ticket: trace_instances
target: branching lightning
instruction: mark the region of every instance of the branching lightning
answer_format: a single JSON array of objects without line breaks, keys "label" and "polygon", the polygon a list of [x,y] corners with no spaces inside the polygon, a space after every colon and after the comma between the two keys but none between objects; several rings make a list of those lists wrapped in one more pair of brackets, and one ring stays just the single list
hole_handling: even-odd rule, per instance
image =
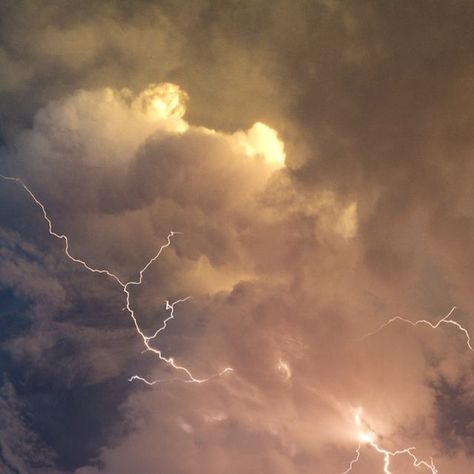
[{"label": "branching lightning", "polygon": [[434,324],[424,319],[413,321],[398,316],[390,319],[376,330],[364,336],[364,338],[369,337],[376,334],[394,322],[399,321],[409,324],[415,327],[423,324],[428,326],[434,329],[438,329],[442,323],[447,324],[453,325],[463,332],[466,338],[466,345],[470,351],[474,352],[474,349],[471,343],[471,338],[469,333],[467,329],[463,327],[460,323],[451,318],[452,315],[457,307],[454,306],[447,315]]},{"label": "branching lightning", "polygon": [[[44,219],[47,223],[49,234],[59,240],[63,241],[65,254],[72,261],[80,265],[90,272],[105,275],[114,280],[121,288],[125,296],[125,305],[123,309],[127,311],[137,333],[141,337],[144,347],[144,352],[152,352],[162,361],[184,375],[184,378],[178,378],[150,380],[139,375],[134,375],[129,378],[130,382],[137,380],[147,385],[152,386],[158,383],[167,382],[178,380],[187,383],[195,383],[200,384],[233,371],[229,366],[219,372],[207,378],[198,378],[186,367],[175,362],[174,358],[165,356],[160,349],[156,348],[151,345],[160,333],[166,329],[168,322],[174,319],[175,306],[189,300],[190,296],[173,301],[166,301],[165,309],[169,312],[162,324],[152,335],[146,335],[141,328],[131,302],[131,289],[141,285],[144,279],[144,275],[148,268],[159,258],[163,251],[171,245],[172,238],[180,232],[170,231],[165,242],[156,253],[139,271],[136,279],[124,282],[116,274],[105,268],[95,268],[85,261],[71,254],[68,237],[53,230],[53,223],[47,212],[46,208],[24,182],[21,178],[0,175],[2,179],[19,184],[41,210]],[[339,474],[350,474],[361,459],[363,446],[369,446],[383,457],[383,474],[394,474],[391,470],[391,459],[398,456],[408,456],[412,461],[413,467],[425,469],[428,474],[439,474],[432,458],[428,461],[418,458],[414,453],[416,447],[410,447],[393,451],[385,449],[378,443],[378,436],[362,418],[362,409],[357,409],[354,416],[354,423],[357,429],[358,445],[354,452],[354,456],[349,463],[347,469]],[[453,325],[465,335],[468,349],[474,352],[469,331],[451,317],[456,308],[454,306],[450,312],[436,323],[425,320],[412,321],[398,316],[389,320],[376,330],[364,336],[365,338],[376,334],[397,320],[415,327],[423,324],[437,330],[443,323]],[[280,360],[277,368],[289,377],[291,373],[289,367],[284,361]]]},{"label": "branching lightning", "polygon": [[[0,174],[1,178],[7,181],[11,181],[19,184],[28,194],[37,206],[41,209],[44,220],[47,222],[49,234],[64,243],[64,252],[70,260],[82,266],[90,272],[94,273],[103,274],[113,279],[122,289],[125,296],[126,304],[123,310],[127,310],[137,332],[141,338],[145,347],[145,351],[149,351],[157,355],[159,359],[178,371],[184,373],[186,379],[171,379],[178,380],[188,383],[204,383],[211,379],[232,371],[232,368],[227,367],[218,373],[210,377],[204,378],[196,378],[187,367],[177,364],[172,357],[165,357],[160,350],[151,346],[149,341],[153,341],[162,331],[166,329],[168,321],[174,319],[174,308],[176,304],[187,301],[190,297],[179,299],[171,303],[166,300],[166,309],[169,313],[168,317],[164,320],[162,326],[154,332],[152,336],[147,336],[140,327],[133,308],[131,304],[131,287],[141,285],[146,271],[160,256],[164,250],[171,245],[171,240],[174,235],[180,234],[180,232],[170,231],[167,237],[166,243],[162,245],[154,256],[139,270],[137,279],[124,282],[115,274],[107,269],[94,268],[85,261],[79,258],[75,257],[70,253],[69,240],[65,234],[58,234],[53,229],[53,223],[47,212],[45,207],[37,198],[21,178],[6,176]],[[138,380],[150,385],[168,380],[155,380],[151,381],[138,375],[134,375],[128,381]]]},{"label": "branching lightning", "polygon": [[[376,443],[377,438],[376,433],[363,423],[362,418],[362,410],[360,409],[356,412],[354,420],[358,430],[359,443],[354,457],[350,462],[348,468],[340,474],[347,474],[351,472],[354,465],[358,463],[361,455],[361,449],[365,443],[384,456],[384,474],[392,474],[390,467],[391,458],[401,455],[407,455],[412,459],[414,467],[428,469],[431,474],[437,474],[438,471],[432,458],[428,461],[418,459],[413,452],[417,448],[411,447],[394,451],[390,451],[382,448]],[[399,321],[410,325],[414,327],[421,325],[426,325],[433,329],[437,329],[443,324],[454,326],[465,335],[467,348],[471,351],[474,352],[469,331],[458,322],[451,317],[456,309],[454,306],[445,316],[435,323],[422,319],[414,321],[398,316],[390,319],[374,331],[365,335],[362,339],[375,335],[393,323]]]},{"label": "branching lightning", "polygon": [[354,466],[359,462],[361,454],[361,450],[364,445],[368,445],[374,449],[377,453],[382,454],[384,459],[383,470],[383,474],[394,474],[390,469],[391,460],[393,457],[405,455],[410,457],[413,462],[413,466],[417,468],[426,468],[432,474],[439,474],[432,457],[429,461],[427,461],[420,459],[412,452],[417,449],[414,447],[410,447],[394,451],[387,450],[381,447],[377,442],[378,435],[362,420],[362,410],[360,407],[355,413],[354,418],[354,422],[357,428],[357,435],[359,442],[354,458],[350,462],[348,468],[340,474],[347,474],[351,472]]},{"label": "branching lightning", "polygon": [[360,453],[362,446],[360,442],[356,450],[355,451],[355,457],[351,460],[347,469],[343,472],[340,474],[347,474],[352,471],[354,465],[359,462],[361,451]]}]

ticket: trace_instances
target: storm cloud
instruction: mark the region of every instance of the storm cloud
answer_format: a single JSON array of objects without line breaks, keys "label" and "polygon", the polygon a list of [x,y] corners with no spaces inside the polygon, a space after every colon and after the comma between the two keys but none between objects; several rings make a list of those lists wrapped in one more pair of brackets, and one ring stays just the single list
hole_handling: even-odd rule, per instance
[{"label": "storm cloud", "polygon": [[[131,298],[142,331],[153,335],[169,315],[164,302],[192,297],[174,306],[174,317],[152,345],[208,383],[193,384],[145,348],[126,310],[123,290],[107,275],[93,274],[66,258],[62,242],[50,235],[41,211],[17,181],[0,181],[0,295],[1,309],[0,468],[7,473],[90,474],[311,473],[344,473],[361,441],[355,415],[361,409],[364,428],[377,435],[378,444],[391,451],[415,446],[419,459],[433,459],[440,473],[471,473],[474,463],[472,352],[465,333],[451,324],[411,326],[398,320],[378,331],[392,317],[438,322],[456,305],[452,317],[472,334],[474,303],[471,286],[474,255],[472,129],[474,118],[472,24],[474,8],[470,2],[348,2],[326,1],[266,1],[4,2],[0,8],[0,173],[21,178],[46,207],[56,232],[68,235],[71,254],[130,282],[175,230],[171,244],[145,272],[143,284],[132,289]],[[353,473],[382,474],[383,456],[364,443]],[[401,454],[390,461],[393,473],[430,472]],[[148,380],[165,380],[150,387],[129,378],[136,374]],[[226,366],[234,370],[218,376]]]}]

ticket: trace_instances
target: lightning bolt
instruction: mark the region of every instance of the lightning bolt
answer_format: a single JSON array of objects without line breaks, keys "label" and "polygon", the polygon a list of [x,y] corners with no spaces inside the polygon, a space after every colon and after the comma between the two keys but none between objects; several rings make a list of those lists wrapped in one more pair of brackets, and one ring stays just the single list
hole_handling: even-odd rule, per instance
[{"label": "lightning bolt", "polygon": [[[399,455],[408,455],[413,460],[413,466],[418,468],[424,467],[430,470],[431,474],[439,474],[432,457],[429,462],[418,459],[413,452],[416,448],[411,447],[395,451],[386,450],[380,447],[376,442],[376,438],[375,433],[371,430],[362,430],[362,410],[360,409],[356,412],[355,419],[355,423],[359,430],[359,444],[355,452],[355,457],[351,460],[347,469],[342,474],[347,474],[352,471],[353,466],[360,460],[360,452],[363,444],[368,444],[376,451],[384,456],[384,474],[392,474],[390,467],[390,462],[391,458]],[[455,305],[445,316],[435,323],[422,319],[414,321],[398,316],[390,319],[376,330],[365,335],[362,339],[375,335],[393,323],[399,321],[410,325],[414,327],[421,325],[426,325],[433,329],[437,329],[443,324],[454,326],[465,335],[467,348],[472,352],[474,352],[469,331],[458,322],[451,317],[456,309]]]},{"label": "lightning bolt", "polygon": [[355,457],[351,460],[347,469],[343,472],[340,474],[347,474],[352,471],[353,466],[358,462],[360,458],[361,452],[360,453],[362,446],[360,442],[356,450],[355,451]]},{"label": "lightning bolt", "polygon": [[427,325],[433,329],[438,329],[442,323],[446,324],[453,325],[459,329],[465,335],[466,339],[466,345],[470,351],[474,352],[474,349],[471,343],[471,338],[469,333],[467,329],[463,327],[460,323],[453,319],[451,317],[457,307],[454,306],[447,315],[434,324],[429,321],[424,319],[413,321],[398,316],[390,319],[376,330],[367,334],[362,338],[364,339],[371,336],[376,334],[388,326],[397,321],[409,324],[415,327],[422,324]]},{"label": "lightning bolt", "polygon": [[374,449],[377,453],[382,454],[384,458],[383,471],[384,474],[394,474],[390,469],[391,458],[402,455],[406,455],[410,457],[413,462],[413,466],[417,468],[427,468],[431,474],[439,474],[432,457],[431,456],[429,462],[418,458],[413,452],[417,447],[410,447],[394,451],[387,450],[381,447],[377,442],[377,436],[375,432],[362,420],[362,409],[360,408],[355,412],[354,421],[358,431],[359,444],[355,452],[355,457],[351,460],[348,468],[340,474],[347,474],[351,472],[354,465],[358,463],[360,458],[363,445],[368,445]]},{"label": "lightning bolt", "polygon": [[138,380],[150,386],[152,386],[158,383],[161,383],[177,381],[181,381],[185,383],[197,383],[199,384],[207,382],[215,378],[221,377],[225,374],[233,371],[234,369],[230,367],[227,367],[219,372],[209,377],[202,379],[190,378],[185,380],[176,378],[172,379],[160,379],[150,380],[146,378],[142,377],[138,375],[134,375],[127,380],[131,381]]},{"label": "lightning bolt", "polygon": [[[130,382],[137,380],[147,385],[152,386],[158,383],[177,380],[187,383],[195,383],[200,384],[233,371],[232,367],[227,367],[216,374],[206,378],[196,378],[188,368],[175,362],[173,358],[164,356],[161,350],[156,348],[151,345],[158,335],[167,328],[167,323],[175,318],[174,311],[176,305],[188,301],[190,296],[172,302],[166,301],[165,309],[170,312],[159,328],[151,335],[147,336],[141,329],[131,302],[131,288],[142,284],[146,270],[159,258],[163,251],[171,245],[172,238],[181,232],[170,231],[164,244],[159,249],[153,257],[139,270],[137,279],[124,282],[116,274],[105,268],[95,268],[83,260],[74,256],[70,252],[69,238],[64,234],[58,234],[53,229],[53,224],[44,205],[37,198],[21,178],[6,176],[0,174],[0,178],[19,184],[42,211],[43,218],[47,222],[49,234],[64,243],[64,253],[69,259],[92,273],[102,274],[114,280],[121,288],[125,296],[125,307],[132,321],[137,333],[141,338],[145,348],[144,352],[149,351],[157,355],[159,359],[177,371],[184,374],[185,378],[150,380],[138,375],[134,375],[129,378]],[[417,447],[410,447],[393,451],[382,448],[377,442],[377,435],[362,419],[362,409],[358,409],[353,419],[358,431],[359,442],[354,457],[350,462],[348,468],[340,474],[349,474],[360,459],[363,446],[368,445],[384,457],[383,474],[393,474],[390,469],[391,459],[397,456],[405,455],[411,458],[414,467],[428,469],[431,474],[439,474],[432,458],[428,461],[420,459],[413,453]],[[434,324],[426,320],[413,321],[400,317],[395,317],[389,320],[375,331],[368,334],[363,338],[374,335],[394,322],[399,321],[415,326],[425,324],[436,330],[441,324],[452,324],[465,334],[469,350],[474,351],[469,332],[460,323],[450,318],[456,308],[454,306],[447,315]]]},{"label": "lightning bolt", "polygon": [[[185,375],[185,379],[170,379],[173,380],[179,380],[188,383],[203,383],[232,371],[232,368],[227,367],[215,375],[205,378],[196,378],[187,367],[177,364],[172,357],[167,357],[163,355],[162,351],[150,345],[150,341],[154,340],[162,331],[166,329],[168,321],[174,319],[174,307],[179,303],[187,301],[190,297],[179,299],[171,303],[166,300],[166,310],[169,311],[169,315],[164,321],[161,327],[151,336],[147,336],[141,329],[131,304],[131,288],[142,284],[146,270],[159,258],[163,251],[171,245],[171,239],[176,235],[181,234],[181,232],[170,231],[164,244],[159,249],[153,257],[139,270],[137,279],[124,282],[115,274],[107,269],[96,268],[90,265],[86,261],[71,255],[70,250],[69,240],[66,234],[59,234],[53,230],[53,223],[47,212],[45,207],[25,183],[21,178],[6,176],[0,174],[0,178],[4,180],[14,182],[20,185],[27,193],[37,206],[41,209],[44,220],[47,222],[49,234],[57,239],[62,241],[64,245],[64,253],[70,260],[80,265],[90,272],[105,275],[114,280],[121,288],[125,296],[126,304],[124,308],[128,313],[133,323],[137,333],[140,336],[145,347],[145,352],[149,351],[157,355],[159,359],[177,371],[181,372]],[[150,381],[138,375],[134,375],[128,381],[139,380],[149,385],[168,380],[158,380]]]}]

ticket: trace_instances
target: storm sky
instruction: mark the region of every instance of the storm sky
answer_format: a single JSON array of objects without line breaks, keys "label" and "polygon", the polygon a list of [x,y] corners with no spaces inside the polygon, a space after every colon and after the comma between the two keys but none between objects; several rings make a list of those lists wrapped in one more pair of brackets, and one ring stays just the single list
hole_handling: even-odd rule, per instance
[{"label": "storm sky", "polygon": [[[124,282],[133,281],[174,231],[169,244],[143,274],[143,284],[130,287],[130,300],[141,332],[151,337],[171,315],[175,317],[149,344],[204,383],[190,383],[188,372],[174,368],[147,349],[128,312],[123,288],[111,277],[89,271],[66,256],[63,242],[50,234],[41,209],[18,181],[0,180],[0,473],[14,474],[343,474],[360,450],[352,474],[384,474],[384,457],[371,443],[391,452],[415,446],[417,459],[435,463],[438,474],[474,473],[474,353],[467,337],[474,332],[474,27],[474,3],[469,1],[207,0],[64,1],[4,0],[0,4],[0,174],[20,179],[44,206],[56,233],[68,236],[70,254],[97,269],[107,269]],[[428,465],[415,466],[407,453],[390,457],[390,474],[433,474]],[[414,326],[399,320],[379,329],[393,317],[437,323],[453,309],[452,324]]]}]

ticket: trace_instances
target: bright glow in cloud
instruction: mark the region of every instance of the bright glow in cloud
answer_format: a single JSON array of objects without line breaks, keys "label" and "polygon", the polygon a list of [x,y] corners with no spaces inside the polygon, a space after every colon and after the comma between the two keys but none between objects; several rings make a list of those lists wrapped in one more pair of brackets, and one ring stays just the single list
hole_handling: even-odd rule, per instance
[{"label": "bright glow in cloud", "polygon": [[239,131],[233,134],[232,138],[236,139],[239,145],[248,157],[262,156],[267,164],[275,168],[280,168],[284,166],[286,157],[284,148],[284,144],[280,139],[276,131],[265,124],[261,122],[257,122],[249,129],[245,132]]},{"label": "bright glow in cloud", "polygon": [[357,203],[353,202],[346,207],[342,212],[335,225],[335,231],[343,237],[346,238],[350,238],[354,237],[357,231]]},{"label": "bright glow in cloud", "polygon": [[170,118],[181,119],[185,115],[188,96],[178,85],[170,83],[162,83],[160,84],[151,84],[143,91],[139,95],[134,101],[134,106],[139,108],[146,113],[148,112],[160,119],[166,119]]},{"label": "bright glow in cloud", "polygon": [[398,456],[407,456],[411,458],[412,464],[415,468],[423,468],[433,474],[438,474],[438,470],[434,463],[433,457],[428,461],[420,459],[412,452],[416,450],[415,446],[393,451],[388,450],[380,446],[377,435],[364,421],[362,417],[363,412],[362,408],[358,408],[355,412],[354,417],[354,422],[358,430],[357,435],[359,441],[359,445],[355,451],[355,457],[350,461],[349,466],[342,474],[349,474],[353,469],[354,465],[359,462],[361,454],[361,449],[363,445],[368,445],[373,448],[376,452],[383,455],[383,474],[394,474],[391,469],[391,459]]},{"label": "bright glow in cloud", "polygon": [[289,380],[291,377],[291,369],[288,362],[284,361],[283,359],[279,359],[277,366],[277,370],[281,377],[282,377],[286,380]]}]

